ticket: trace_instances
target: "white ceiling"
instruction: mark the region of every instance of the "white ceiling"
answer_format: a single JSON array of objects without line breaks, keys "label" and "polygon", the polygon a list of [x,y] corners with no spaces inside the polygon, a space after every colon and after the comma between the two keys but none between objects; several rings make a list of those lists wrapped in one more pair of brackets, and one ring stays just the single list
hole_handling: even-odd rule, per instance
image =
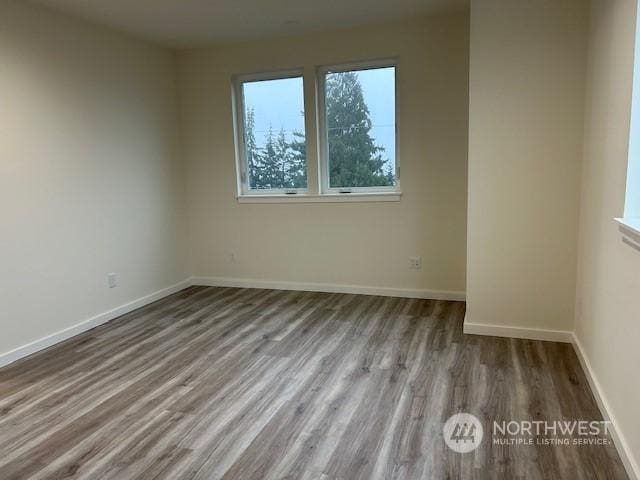
[{"label": "white ceiling", "polygon": [[158,43],[178,47],[261,38],[312,31],[319,31],[364,24],[375,23],[439,11],[467,8],[469,0],[32,0],[35,2],[63,12],[78,16],[128,32]]}]

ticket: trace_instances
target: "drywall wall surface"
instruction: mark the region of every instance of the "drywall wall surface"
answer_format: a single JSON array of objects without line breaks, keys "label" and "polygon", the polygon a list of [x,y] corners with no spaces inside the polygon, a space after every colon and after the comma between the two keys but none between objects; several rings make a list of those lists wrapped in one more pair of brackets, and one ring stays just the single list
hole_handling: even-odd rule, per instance
[{"label": "drywall wall surface", "polygon": [[467,306],[467,323],[520,328],[567,331],[573,328],[579,200],[586,51],[587,3],[580,0],[547,1],[543,0],[484,0],[471,3],[470,91]]},{"label": "drywall wall surface", "polygon": [[[22,2],[6,1],[0,2],[0,217],[0,354],[67,328],[187,278],[184,213],[184,176],[177,160],[175,67],[173,54],[102,27],[79,21]],[[108,288],[107,273],[116,272],[118,287]]]}]

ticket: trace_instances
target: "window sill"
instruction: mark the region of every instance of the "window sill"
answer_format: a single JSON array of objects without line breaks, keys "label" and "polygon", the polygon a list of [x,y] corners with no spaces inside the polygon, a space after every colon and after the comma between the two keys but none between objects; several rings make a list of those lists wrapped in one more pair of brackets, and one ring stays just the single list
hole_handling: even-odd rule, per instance
[{"label": "window sill", "polygon": [[614,220],[622,227],[621,230],[627,230],[632,232],[633,234],[640,235],[640,217],[632,217],[628,218],[615,218]]},{"label": "window sill", "polygon": [[623,242],[629,245],[638,250],[640,250],[640,217],[628,217],[626,218],[615,218],[614,220],[619,224],[619,228],[623,236]]},{"label": "window sill", "polygon": [[374,193],[359,193],[337,194],[310,194],[280,195],[245,195],[237,196],[238,203],[249,203],[253,204],[260,203],[354,203],[377,202],[397,202],[401,200],[402,192],[378,192]]}]

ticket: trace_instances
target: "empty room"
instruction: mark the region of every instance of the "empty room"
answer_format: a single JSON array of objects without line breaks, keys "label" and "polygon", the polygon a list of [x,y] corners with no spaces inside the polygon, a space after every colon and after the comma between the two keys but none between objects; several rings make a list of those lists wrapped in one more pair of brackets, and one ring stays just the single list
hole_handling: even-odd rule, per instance
[{"label": "empty room", "polygon": [[640,479],[640,103],[640,31],[638,0],[147,0],[0,0],[0,480],[97,479],[240,480]]}]

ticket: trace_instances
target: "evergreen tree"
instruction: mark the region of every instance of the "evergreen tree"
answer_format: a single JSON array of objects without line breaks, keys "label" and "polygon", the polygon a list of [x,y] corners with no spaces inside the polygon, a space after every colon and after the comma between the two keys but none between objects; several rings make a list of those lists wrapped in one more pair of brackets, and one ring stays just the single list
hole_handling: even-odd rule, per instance
[{"label": "evergreen tree", "polygon": [[255,137],[255,112],[253,108],[248,108],[246,116],[245,140],[248,168],[249,182],[250,188],[257,188],[259,177],[258,166],[260,162],[259,153]]},{"label": "evergreen tree", "polygon": [[330,183],[332,187],[360,187],[393,185],[393,176],[390,172],[390,166],[384,172],[388,160],[382,158],[383,147],[376,145],[370,134],[372,126],[369,110],[365,102],[362,87],[355,72],[343,72],[327,76],[326,91],[326,103],[330,167]]},{"label": "evergreen tree", "polygon": [[279,188],[292,188],[289,184],[289,168],[290,146],[286,139],[285,133],[283,128],[281,128],[276,141],[275,150],[276,159],[280,167],[280,174],[278,180]]},{"label": "evergreen tree", "polygon": [[282,179],[282,168],[280,159],[276,150],[276,143],[271,124],[265,138],[265,145],[262,149],[261,162],[262,177],[258,188],[270,188],[274,189],[278,188],[282,188],[281,177]]},{"label": "evergreen tree", "polygon": [[307,188],[306,163],[306,144],[304,134],[294,130],[293,135],[293,139],[290,143],[289,172],[288,177],[290,186],[289,188]]}]

